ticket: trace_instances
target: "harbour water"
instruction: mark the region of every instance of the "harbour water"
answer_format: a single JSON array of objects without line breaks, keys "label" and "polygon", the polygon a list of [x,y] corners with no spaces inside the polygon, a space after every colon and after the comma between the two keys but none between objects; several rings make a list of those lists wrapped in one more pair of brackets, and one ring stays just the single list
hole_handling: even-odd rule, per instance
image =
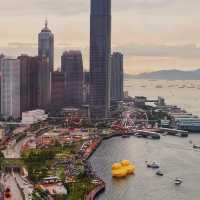
[{"label": "harbour water", "polygon": [[128,91],[130,96],[145,96],[152,99],[156,98],[157,96],[161,96],[165,98],[167,104],[171,104],[180,106],[182,108],[186,109],[187,111],[200,116],[200,80],[191,81],[191,80],[184,81],[180,81],[158,80],[157,81],[153,80],[126,80],[125,83],[125,90]]},{"label": "harbour water", "polygon": [[[132,199],[142,200],[199,200],[200,194],[199,186],[200,180],[200,151],[193,150],[192,145],[189,141],[193,141],[194,144],[200,145],[200,134],[193,134],[186,138],[182,138],[171,136],[165,136],[161,137],[161,140],[148,140],[134,137],[126,138],[114,138],[104,141],[90,159],[92,165],[98,176],[100,176],[106,183],[106,191],[98,196],[96,200],[134,200]],[[154,98],[157,96],[164,96],[168,104],[173,104],[178,105],[193,113],[193,114],[200,115],[200,91],[196,88],[179,88],[179,85],[185,85],[189,84],[200,85],[200,82],[186,81],[153,81],[131,80],[126,82],[126,88],[131,96],[140,95],[146,96],[150,98]],[[113,179],[111,175],[111,169],[112,163],[123,159],[128,159],[136,165],[136,171],[135,175],[119,180]],[[159,177],[155,175],[155,171],[146,167],[145,161],[158,161],[164,173],[164,177]],[[184,180],[182,186],[175,186],[173,180],[178,177]],[[156,88],[157,85],[161,85],[162,87]],[[178,86],[171,87],[172,84]]]}]

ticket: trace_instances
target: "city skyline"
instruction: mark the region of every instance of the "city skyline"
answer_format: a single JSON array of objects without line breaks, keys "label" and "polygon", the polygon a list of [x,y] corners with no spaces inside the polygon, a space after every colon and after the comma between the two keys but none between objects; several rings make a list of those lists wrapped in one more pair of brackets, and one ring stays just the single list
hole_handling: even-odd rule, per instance
[{"label": "city skyline", "polygon": [[[154,71],[158,69],[169,69],[174,68],[187,70],[199,68],[200,64],[200,50],[199,46],[200,42],[200,28],[197,26],[200,16],[197,9],[200,4],[197,0],[186,1],[174,0],[124,0],[126,1],[113,0],[113,26],[112,43],[113,51],[120,51],[124,54],[125,60],[125,72],[134,74],[146,71]],[[37,35],[43,26],[46,15],[47,16],[50,28],[55,35],[55,68],[60,67],[60,56],[64,50],[75,49],[80,49],[83,54],[85,69],[89,69],[89,0],[76,0],[75,2],[71,0],[62,0],[49,4],[46,0],[14,1],[9,0],[1,3],[1,17],[0,22],[1,26],[0,33],[0,52],[17,57],[22,53],[26,53],[30,55],[37,55]]]}]

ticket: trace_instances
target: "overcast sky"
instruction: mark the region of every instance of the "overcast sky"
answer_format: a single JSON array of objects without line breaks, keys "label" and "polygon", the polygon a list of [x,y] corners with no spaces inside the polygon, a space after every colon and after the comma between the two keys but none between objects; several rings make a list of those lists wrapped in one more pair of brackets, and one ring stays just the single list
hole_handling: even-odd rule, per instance
[{"label": "overcast sky", "polygon": [[[121,51],[125,56],[125,68],[126,72],[134,74],[146,71],[151,71],[163,69],[170,69],[174,68],[188,70],[200,68],[200,0],[112,0],[112,47],[113,51]],[[4,53],[8,55],[16,56],[22,53],[27,53],[34,56],[37,52],[37,34],[43,28],[45,17],[48,18],[50,28],[55,35],[55,68],[60,67],[60,58],[61,54],[64,50],[75,49],[81,49],[84,56],[84,67],[88,69],[88,62],[89,58],[88,54],[89,40],[89,12],[90,0],[0,0],[0,52]]]}]

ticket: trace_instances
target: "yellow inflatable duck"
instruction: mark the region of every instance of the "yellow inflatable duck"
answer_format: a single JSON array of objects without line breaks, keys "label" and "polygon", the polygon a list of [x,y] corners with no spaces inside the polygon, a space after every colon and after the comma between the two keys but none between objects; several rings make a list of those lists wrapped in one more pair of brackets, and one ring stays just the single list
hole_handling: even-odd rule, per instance
[{"label": "yellow inflatable duck", "polygon": [[129,175],[134,173],[135,171],[135,166],[133,164],[129,164],[131,163],[127,160],[122,160],[122,161],[118,163],[114,163],[112,166],[112,176],[118,178],[123,178]]}]

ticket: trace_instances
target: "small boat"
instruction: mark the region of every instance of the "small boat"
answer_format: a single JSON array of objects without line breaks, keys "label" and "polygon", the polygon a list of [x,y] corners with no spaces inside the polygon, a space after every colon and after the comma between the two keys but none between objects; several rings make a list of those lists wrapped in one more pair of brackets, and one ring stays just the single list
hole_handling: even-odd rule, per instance
[{"label": "small boat", "polygon": [[152,163],[147,163],[147,167],[150,168],[154,169],[158,169],[160,166],[154,162]]},{"label": "small boat", "polygon": [[177,179],[174,180],[174,184],[177,185],[183,184],[182,183],[183,181],[182,180],[177,178]]},{"label": "small boat", "polygon": [[161,85],[156,85],[156,88],[163,88],[163,86]]},{"label": "small boat", "polygon": [[193,145],[193,148],[196,149],[200,149],[200,146],[197,145]]},{"label": "small boat", "polygon": [[142,138],[143,136],[141,134],[137,133],[134,135],[139,138]]},{"label": "small boat", "polygon": [[156,172],[156,175],[160,176],[164,176],[164,173],[160,170]]},{"label": "small boat", "polygon": [[131,136],[128,134],[124,134],[120,137],[125,138],[129,138]]}]

